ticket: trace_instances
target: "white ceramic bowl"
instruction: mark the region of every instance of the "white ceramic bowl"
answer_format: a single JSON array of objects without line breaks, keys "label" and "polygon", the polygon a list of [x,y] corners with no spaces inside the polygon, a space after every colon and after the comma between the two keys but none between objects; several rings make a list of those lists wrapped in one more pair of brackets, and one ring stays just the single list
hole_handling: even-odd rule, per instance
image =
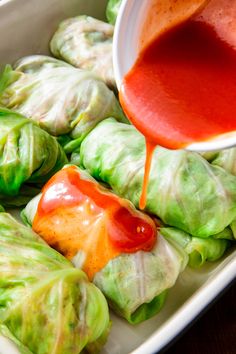
[{"label": "white ceramic bowl", "polygon": [[[115,28],[113,48],[113,62],[116,82],[119,90],[123,78],[133,66],[139,55],[140,41],[139,39],[143,28],[143,24],[146,19],[146,15],[153,0],[123,0],[117,20]],[[208,141],[200,142],[189,145],[185,148],[188,150],[201,152],[219,150],[232,147],[236,145],[236,131],[218,136],[215,138]]]}]

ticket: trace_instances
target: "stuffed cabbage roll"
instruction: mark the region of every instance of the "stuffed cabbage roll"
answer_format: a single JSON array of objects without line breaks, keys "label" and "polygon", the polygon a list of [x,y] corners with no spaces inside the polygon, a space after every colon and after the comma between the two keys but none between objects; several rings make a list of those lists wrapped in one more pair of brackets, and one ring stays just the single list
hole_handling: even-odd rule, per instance
[{"label": "stuffed cabbage roll", "polygon": [[[89,282],[85,274],[80,270],[74,268],[70,262],[50,247],[36,234],[30,229],[18,223],[8,213],[0,213],[0,317],[1,333],[15,343],[22,353],[47,354],[51,353],[60,354],[70,354],[80,353],[85,347],[89,352],[94,353],[101,348],[106,338],[109,328],[109,317],[107,303],[99,289]],[[24,349],[24,346],[30,350]]]},{"label": "stuffed cabbage roll", "polygon": [[102,78],[109,87],[116,87],[113,70],[112,53],[112,46],[114,27],[109,24],[91,17],[85,15],[83,16],[79,16],[65,20],[60,24],[58,29],[51,40],[50,47],[52,54],[57,58],[62,59],[76,67],[79,68],[93,71],[94,73]]},{"label": "stuffed cabbage roll", "polygon": [[157,313],[163,305],[167,290],[173,286],[179,274],[187,264],[187,255],[169,244],[157,231],[153,220],[148,216],[136,210],[130,202],[120,198],[101,186],[84,171],[75,166],[66,166],[54,176],[44,187],[41,195],[32,200],[23,211],[23,219],[51,245],[73,262],[77,267],[81,267],[104,294],[113,309],[131,323],[138,323],[149,318]]},{"label": "stuffed cabbage roll", "polygon": [[[229,240],[221,238],[215,238],[211,237],[204,239],[196,237],[192,237],[188,234],[181,230],[171,227],[162,227],[161,230],[162,235],[170,242],[181,247],[189,256],[189,266],[196,268],[201,266],[207,261],[213,262],[221,258],[230,245],[231,244]],[[230,234],[230,230],[227,230],[229,234]],[[224,235],[229,236],[230,235]]]},{"label": "stuffed cabbage roll", "polygon": [[52,58],[37,55],[24,58],[17,62],[13,71],[8,65],[0,78],[0,105],[13,109],[18,112],[39,123],[40,127],[44,129],[52,135],[57,136],[68,134],[68,141],[65,147],[66,152],[70,152],[79,145],[88,132],[100,121],[112,115],[119,120],[127,121],[113,92],[109,90],[102,80],[93,73],[88,71],[77,69],[67,64]]},{"label": "stuffed cabbage roll", "polygon": [[115,24],[117,16],[118,16],[119,9],[121,5],[122,1],[123,0],[108,0],[107,10],[106,11],[106,15],[108,20],[111,24]]},{"label": "stuffed cabbage roll", "polygon": [[[158,147],[154,152],[148,186],[146,211],[159,217],[166,224],[179,228],[194,236],[201,237],[208,237],[224,230],[236,218],[236,178],[219,167],[210,164],[198,154],[182,150],[173,151]],[[117,194],[130,200],[138,207],[142,188],[145,159],[145,139],[133,126],[119,123],[113,119],[107,119],[99,124],[86,138],[81,145],[80,154],[81,163],[92,176],[109,184]]]},{"label": "stuffed cabbage roll", "polygon": [[21,115],[4,108],[0,108],[0,202],[5,205],[13,205],[17,206],[26,204],[40,190],[34,187],[34,184],[46,182],[53,174],[64,166],[67,162],[66,155],[56,139],[40,128],[38,125]]}]

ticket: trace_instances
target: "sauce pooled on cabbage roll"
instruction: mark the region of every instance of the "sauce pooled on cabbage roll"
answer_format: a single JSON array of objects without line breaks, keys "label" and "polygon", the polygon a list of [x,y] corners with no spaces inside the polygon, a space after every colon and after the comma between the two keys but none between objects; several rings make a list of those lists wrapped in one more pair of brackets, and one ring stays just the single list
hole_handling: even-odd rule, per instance
[{"label": "sauce pooled on cabbage roll", "polygon": [[96,181],[84,177],[78,168],[74,166],[70,166],[63,169],[51,178],[44,188],[33,223],[33,229],[41,235],[46,241],[50,245],[58,250],[69,259],[73,259],[79,251],[83,251],[84,257],[82,268],[87,274],[90,279],[112,259],[123,253],[133,253],[141,250],[146,251],[150,251],[154,246],[156,242],[156,228],[154,223],[150,217],[136,210],[131,203],[126,200],[120,198],[99,185]]}]

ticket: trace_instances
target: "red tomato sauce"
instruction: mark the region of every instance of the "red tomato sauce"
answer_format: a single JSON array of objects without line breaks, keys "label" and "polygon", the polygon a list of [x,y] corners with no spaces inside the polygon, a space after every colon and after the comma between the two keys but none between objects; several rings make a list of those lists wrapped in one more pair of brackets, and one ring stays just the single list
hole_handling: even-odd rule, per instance
[{"label": "red tomato sauce", "polygon": [[79,170],[74,166],[70,166],[60,171],[50,179],[44,188],[33,223],[33,229],[41,235],[50,245],[58,250],[68,258],[72,259],[79,251],[83,251],[86,256],[83,267],[90,279],[112,259],[123,253],[132,253],[141,250],[146,251],[150,251],[153,247],[156,241],[156,228],[154,223],[150,217],[138,211],[127,201],[116,196],[95,182],[81,177]]},{"label": "red tomato sauce", "polygon": [[144,135],[152,143],[172,149],[183,148],[192,143],[211,139],[218,135],[236,130],[236,51],[223,40],[219,38],[213,28],[204,22],[191,20],[170,30],[149,45],[141,54],[138,60],[132,69],[124,79],[120,96],[123,108],[132,122]]},{"label": "red tomato sauce", "polygon": [[[236,131],[236,50],[221,38],[217,34],[213,27],[202,21],[192,19],[171,29],[153,41],[143,50],[134,66],[124,79],[121,87],[120,100],[123,108],[130,120],[145,137],[149,145],[160,145],[170,149],[178,149],[183,148],[192,143],[209,140],[221,134]],[[147,177],[143,186],[147,189]],[[140,203],[143,208],[145,196]],[[142,196],[147,193],[143,190]]]},{"label": "red tomato sauce", "polygon": [[149,177],[151,169],[152,157],[156,146],[151,143],[150,144],[148,140],[146,140],[146,157],[145,166],[144,177],[143,182],[142,191],[139,202],[139,207],[141,210],[145,209],[146,203],[147,198],[148,188]]}]

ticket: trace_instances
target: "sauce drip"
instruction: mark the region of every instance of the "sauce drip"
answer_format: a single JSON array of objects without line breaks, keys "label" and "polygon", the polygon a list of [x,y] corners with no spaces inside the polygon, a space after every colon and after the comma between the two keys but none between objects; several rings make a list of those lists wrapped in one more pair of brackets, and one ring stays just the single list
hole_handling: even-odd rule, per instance
[{"label": "sauce drip", "polygon": [[44,188],[33,223],[33,229],[43,237],[50,245],[58,250],[68,258],[72,259],[77,255],[79,251],[83,252],[84,259],[82,268],[86,272],[90,279],[112,259],[123,253],[132,253],[141,250],[146,251],[150,251],[153,247],[156,241],[156,228],[154,223],[150,217],[138,211],[127,201],[120,198],[103,188],[96,182],[83,178],[83,174],[74,166],[70,166],[65,168],[52,177]]},{"label": "sauce drip", "polygon": [[[236,131],[236,52],[235,47],[231,46],[224,37],[219,35],[219,29],[215,30],[213,25],[203,21],[199,18],[191,19],[169,30],[154,40],[143,50],[134,66],[124,79],[121,87],[120,98],[122,106],[130,120],[145,137],[150,145],[160,145],[170,149],[182,149],[192,143],[209,140],[223,134]],[[145,198],[139,202],[143,208]],[[150,160],[150,152],[147,150],[147,159]],[[145,181],[144,188],[146,188],[147,181]],[[147,180],[148,170],[145,174]],[[145,196],[145,191],[141,194]]]},{"label": "sauce drip", "polygon": [[144,178],[143,182],[142,191],[139,203],[139,207],[141,210],[145,209],[147,198],[148,187],[149,177],[151,169],[151,165],[152,159],[153,154],[156,147],[155,145],[149,143],[147,139],[146,142],[146,157],[144,173]]}]

